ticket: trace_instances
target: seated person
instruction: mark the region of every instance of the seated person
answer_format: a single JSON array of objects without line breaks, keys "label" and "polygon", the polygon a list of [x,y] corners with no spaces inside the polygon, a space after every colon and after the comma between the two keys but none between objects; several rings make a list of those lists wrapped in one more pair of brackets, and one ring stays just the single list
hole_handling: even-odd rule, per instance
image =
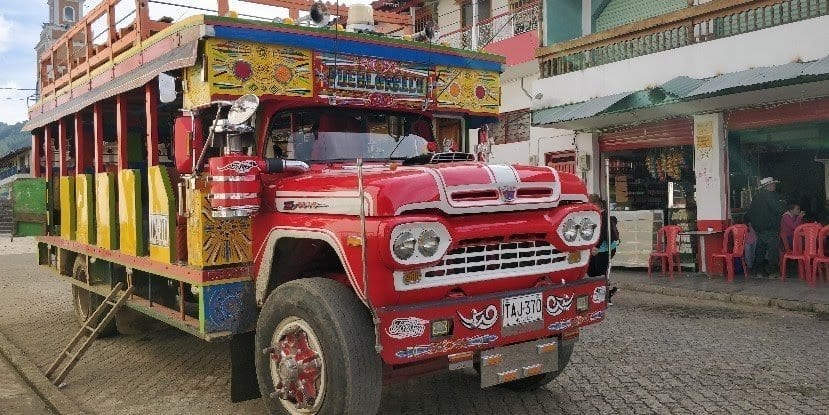
[{"label": "seated person", "polygon": [[802,211],[799,204],[795,203],[789,203],[787,206],[787,210],[782,214],[780,225],[780,234],[787,242],[787,246],[792,247],[794,230],[803,223],[803,219],[805,212]]}]

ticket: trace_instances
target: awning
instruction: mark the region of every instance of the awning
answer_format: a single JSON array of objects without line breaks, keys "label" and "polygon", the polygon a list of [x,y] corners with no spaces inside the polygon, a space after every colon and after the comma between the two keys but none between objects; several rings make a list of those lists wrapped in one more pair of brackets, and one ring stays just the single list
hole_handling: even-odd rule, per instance
[{"label": "awning", "polygon": [[578,119],[587,118],[594,116],[604,111],[613,105],[632,94],[632,92],[627,92],[609,96],[596,98],[584,102],[556,107],[532,112],[532,125],[536,126],[540,126]]},{"label": "awning", "polygon": [[[820,60],[808,62],[796,62],[783,65],[750,69],[703,79],[696,79],[684,76],[675,78],[655,88],[595,98],[583,102],[533,111],[533,126],[586,130],[593,130],[696,113],[716,111],[753,105],[829,96],[829,89],[826,82],[829,78],[829,56]],[[764,92],[774,92],[771,96]]]},{"label": "awning", "polygon": [[60,119],[68,115],[73,114],[95,103],[113,96],[141,87],[162,73],[173,70],[194,65],[197,57],[198,41],[196,40],[179,46],[160,56],[151,60],[132,71],[117,77],[72,99],[65,103],[34,116],[23,126],[22,131],[29,131]]}]

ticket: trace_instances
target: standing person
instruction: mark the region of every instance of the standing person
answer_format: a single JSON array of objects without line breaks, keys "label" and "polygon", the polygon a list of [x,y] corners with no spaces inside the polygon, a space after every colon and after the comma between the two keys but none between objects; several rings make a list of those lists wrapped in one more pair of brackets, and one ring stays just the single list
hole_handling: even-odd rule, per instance
[{"label": "standing person", "polygon": [[793,240],[793,235],[795,228],[803,223],[805,212],[801,210],[800,204],[790,202],[787,206],[787,210],[783,214],[780,223],[780,233],[781,237],[785,238],[788,244],[791,248]]},{"label": "standing person", "polygon": [[[588,201],[600,207],[601,215],[600,236],[598,240],[598,246],[591,249],[591,256],[588,267],[588,276],[592,277],[601,276],[607,276],[611,259],[615,254],[616,248],[619,244],[619,236],[616,224],[618,218],[610,216],[610,230],[607,225],[608,219],[607,203],[597,195],[592,194],[588,196]],[[612,305],[611,297],[617,292],[618,288],[609,286],[607,292],[607,300],[609,305]],[[608,244],[609,239],[613,242]]]},{"label": "standing person", "polygon": [[778,181],[771,177],[765,177],[760,182],[760,189],[754,198],[749,208],[749,220],[753,228],[757,233],[757,244],[755,250],[755,271],[764,277],[776,276],[779,263],[779,252],[778,243],[781,218],[785,209],[780,197],[776,192]]}]

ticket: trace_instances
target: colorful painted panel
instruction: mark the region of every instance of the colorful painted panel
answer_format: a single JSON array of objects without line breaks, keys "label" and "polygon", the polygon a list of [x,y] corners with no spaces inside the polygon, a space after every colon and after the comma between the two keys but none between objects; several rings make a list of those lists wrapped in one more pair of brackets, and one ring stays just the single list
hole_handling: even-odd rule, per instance
[{"label": "colorful painted panel", "polygon": [[94,206],[94,182],[93,175],[89,174],[77,175],[75,188],[76,196],[76,207],[77,211],[76,224],[76,240],[81,243],[94,244],[96,239]]},{"label": "colorful painted panel", "polygon": [[149,221],[149,254],[152,259],[163,262],[172,263],[175,259],[176,246],[175,229],[176,219],[175,201],[167,167],[161,166],[153,166],[148,168]]},{"label": "colorful painted panel", "polygon": [[96,239],[97,246],[107,249],[117,249],[119,241],[118,236],[115,184],[115,178],[113,173],[99,173],[95,175],[95,195]]},{"label": "colorful painted panel", "polygon": [[254,290],[251,282],[236,282],[236,283],[213,285],[200,287],[200,300],[199,308],[201,331],[205,333],[212,333],[224,331],[229,331],[233,333],[240,333],[254,330],[256,316]]},{"label": "colorful painted panel", "polygon": [[71,240],[75,240],[76,213],[75,196],[75,177],[60,177],[59,183],[60,207],[60,234],[63,239]]},{"label": "colorful painted panel", "polygon": [[145,255],[146,249],[143,234],[143,226],[141,222],[141,213],[143,209],[140,192],[141,186],[141,176],[139,170],[135,170],[126,169],[118,172],[118,195],[119,199],[118,208],[118,214],[120,250],[127,254],[138,256]]},{"label": "colorful painted panel", "polygon": [[379,59],[338,54],[316,54],[315,71],[317,75],[318,91],[317,95],[318,99],[334,104],[343,104],[422,109],[430,94],[428,89],[430,72],[428,66]]},{"label": "colorful painted panel", "polygon": [[213,218],[205,192],[201,189],[205,185],[201,183],[196,189],[188,189],[187,194],[189,210],[188,214],[187,233],[188,261],[190,265],[201,268],[215,266],[250,262],[252,257],[251,237],[251,223],[249,218]]},{"label": "colorful painted panel", "polygon": [[312,97],[312,76],[311,71],[312,55],[311,51],[290,47],[220,39],[208,39],[205,44],[205,55],[207,59],[207,78],[212,94],[223,94],[240,95],[248,93],[259,95],[271,95],[305,97]]},{"label": "colorful painted panel", "polygon": [[475,113],[485,113],[498,114],[500,103],[500,84],[498,72],[481,71],[448,67],[438,67],[435,88],[437,96],[437,108],[442,109],[454,109],[463,110]]}]

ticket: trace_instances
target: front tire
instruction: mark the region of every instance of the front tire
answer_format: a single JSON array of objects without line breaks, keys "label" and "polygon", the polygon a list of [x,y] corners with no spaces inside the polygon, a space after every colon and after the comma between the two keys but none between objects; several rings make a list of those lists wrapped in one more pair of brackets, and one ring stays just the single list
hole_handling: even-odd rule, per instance
[{"label": "front tire", "polygon": [[[78,322],[82,326],[86,324],[94,328],[103,317],[103,315],[95,321],[86,322],[87,320],[103,302],[105,297],[72,284],[72,295],[73,305]],[[73,279],[81,281],[87,281],[87,269],[85,257],[79,255],[74,262],[72,275]],[[115,320],[114,318],[106,326],[102,328],[99,334],[99,338],[111,337],[117,335]]]},{"label": "front tire", "polygon": [[259,316],[256,333],[256,371],[261,394],[270,414],[375,414],[379,408],[382,383],[382,363],[375,349],[375,336],[370,314],[351,289],[336,281],[322,278],[310,278],[284,283],[270,294]]},{"label": "front tire", "polygon": [[534,391],[546,385],[554,380],[564,371],[570,360],[575,344],[571,342],[569,345],[560,347],[558,362],[558,370],[533,376],[528,377],[505,383],[499,386],[518,392]]}]

